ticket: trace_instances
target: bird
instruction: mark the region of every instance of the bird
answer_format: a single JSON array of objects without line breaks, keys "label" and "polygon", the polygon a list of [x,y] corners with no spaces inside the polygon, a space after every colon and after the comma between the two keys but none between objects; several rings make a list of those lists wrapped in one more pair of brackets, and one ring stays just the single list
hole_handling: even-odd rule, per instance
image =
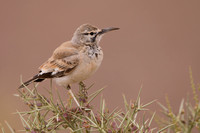
[{"label": "bird", "polygon": [[34,82],[41,82],[45,80],[46,79],[53,79],[58,85],[63,87],[68,88],[69,92],[74,99],[77,105],[80,107],[80,105],[76,99],[71,89],[70,85],[76,83],[80,83],[95,73],[100,66],[102,62],[103,58],[103,53],[102,49],[99,44],[99,43],[101,39],[104,34],[114,30],[119,30],[119,28],[112,27],[101,29],[97,28],[97,27],[87,23],[88,24],[83,24],[76,29],[73,35],[71,40],[63,43],[58,47],[55,49],[51,57],[39,67],[39,73],[37,74],[27,81],[21,84],[18,88],[23,88]]}]

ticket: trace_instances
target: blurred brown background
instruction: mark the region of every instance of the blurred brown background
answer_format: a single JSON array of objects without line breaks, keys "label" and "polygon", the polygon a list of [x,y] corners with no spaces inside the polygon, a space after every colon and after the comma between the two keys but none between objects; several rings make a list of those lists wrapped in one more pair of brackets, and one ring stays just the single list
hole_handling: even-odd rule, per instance
[{"label": "blurred brown background", "polygon": [[[102,65],[96,74],[86,81],[87,85],[95,84],[91,91],[95,91],[102,87],[107,86],[103,93],[109,108],[113,108],[117,106],[123,107],[122,93],[126,95],[128,99],[136,99],[137,94],[141,85],[143,86],[141,96],[143,103],[157,98],[160,102],[165,103],[164,95],[168,95],[175,110],[180,103],[182,97],[186,97],[187,93],[191,94],[189,75],[188,68],[192,67],[194,77],[196,82],[200,82],[200,64],[199,60],[200,54],[200,0],[150,0],[132,0],[114,1],[102,0],[98,1],[90,0],[79,1],[65,0],[54,1],[50,0],[0,0],[0,58],[1,62],[0,69],[0,121],[5,127],[4,120],[7,120],[15,129],[21,129],[21,124],[18,116],[11,114],[17,110],[23,110],[24,106],[22,102],[12,94],[17,93],[16,89],[20,83],[20,74],[25,81],[38,72],[38,67],[52,54],[53,50],[63,42],[71,39],[73,33],[77,27],[84,23],[90,23],[101,28],[113,26],[120,27],[119,31],[113,32],[105,35],[100,43],[104,51],[104,59]],[[48,87],[50,81],[45,81],[39,85],[42,91],[42,87]],[[150,106],[152,111],[161,109],[155,104]],[[60,89],[61,92],[67,92],[63,89]],[[97,102],[100,97],[95,101]]]}]

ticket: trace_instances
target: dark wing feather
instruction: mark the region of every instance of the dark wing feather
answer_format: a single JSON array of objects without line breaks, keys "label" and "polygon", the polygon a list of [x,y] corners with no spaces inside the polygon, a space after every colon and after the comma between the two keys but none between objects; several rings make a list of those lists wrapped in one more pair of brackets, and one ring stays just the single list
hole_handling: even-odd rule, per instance
[{"label": "dark wing feather", "polygon": [[38,80],[38,75],[35,75],[34,77],[29,80],[25,82],[17,88],[19,89],[24,88],[24,87],[29,85],[31,83],[37,80]]}]

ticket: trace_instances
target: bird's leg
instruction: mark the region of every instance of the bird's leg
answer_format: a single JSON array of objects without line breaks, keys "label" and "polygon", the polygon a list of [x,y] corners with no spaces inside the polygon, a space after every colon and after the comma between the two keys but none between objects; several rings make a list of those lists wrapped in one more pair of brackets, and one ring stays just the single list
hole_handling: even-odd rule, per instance
[{"label": "bird's leg", "polygon": [[67,88],[68,91],[72,97],[79,108],[81,109],[81,107],[79,103],[73,93],[71,89],[70,85],[68,85]]}]

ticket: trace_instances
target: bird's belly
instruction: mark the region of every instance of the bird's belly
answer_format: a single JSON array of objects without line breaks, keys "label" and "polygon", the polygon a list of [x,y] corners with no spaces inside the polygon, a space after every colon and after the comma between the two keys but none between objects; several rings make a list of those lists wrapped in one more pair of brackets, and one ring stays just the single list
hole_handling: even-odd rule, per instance
[{"label": "bird's belly", "polygon": [[103,57],[103,56],[99,58],[95,58],[91,59],[90,57],[86,57],[83,59],[82,60],[76,70],[73,72],[72,77],[73,81],[75,82],[79,82],[84,80],[88,78],[95,73],[101,64]]},{"label": "bird's belly", "polygon": [[76,83],[84,80],[88,78],[95,73],[101,64],[103,57],[103,55],[102,55],[97,58],[93,58],[81,56],[83,57],[80,62],[78,66],[77,66],[73,72],[66,76],[58,78],[56,78],[56,82],[60,85],[62,86],[66,86],[70,84]]}]

